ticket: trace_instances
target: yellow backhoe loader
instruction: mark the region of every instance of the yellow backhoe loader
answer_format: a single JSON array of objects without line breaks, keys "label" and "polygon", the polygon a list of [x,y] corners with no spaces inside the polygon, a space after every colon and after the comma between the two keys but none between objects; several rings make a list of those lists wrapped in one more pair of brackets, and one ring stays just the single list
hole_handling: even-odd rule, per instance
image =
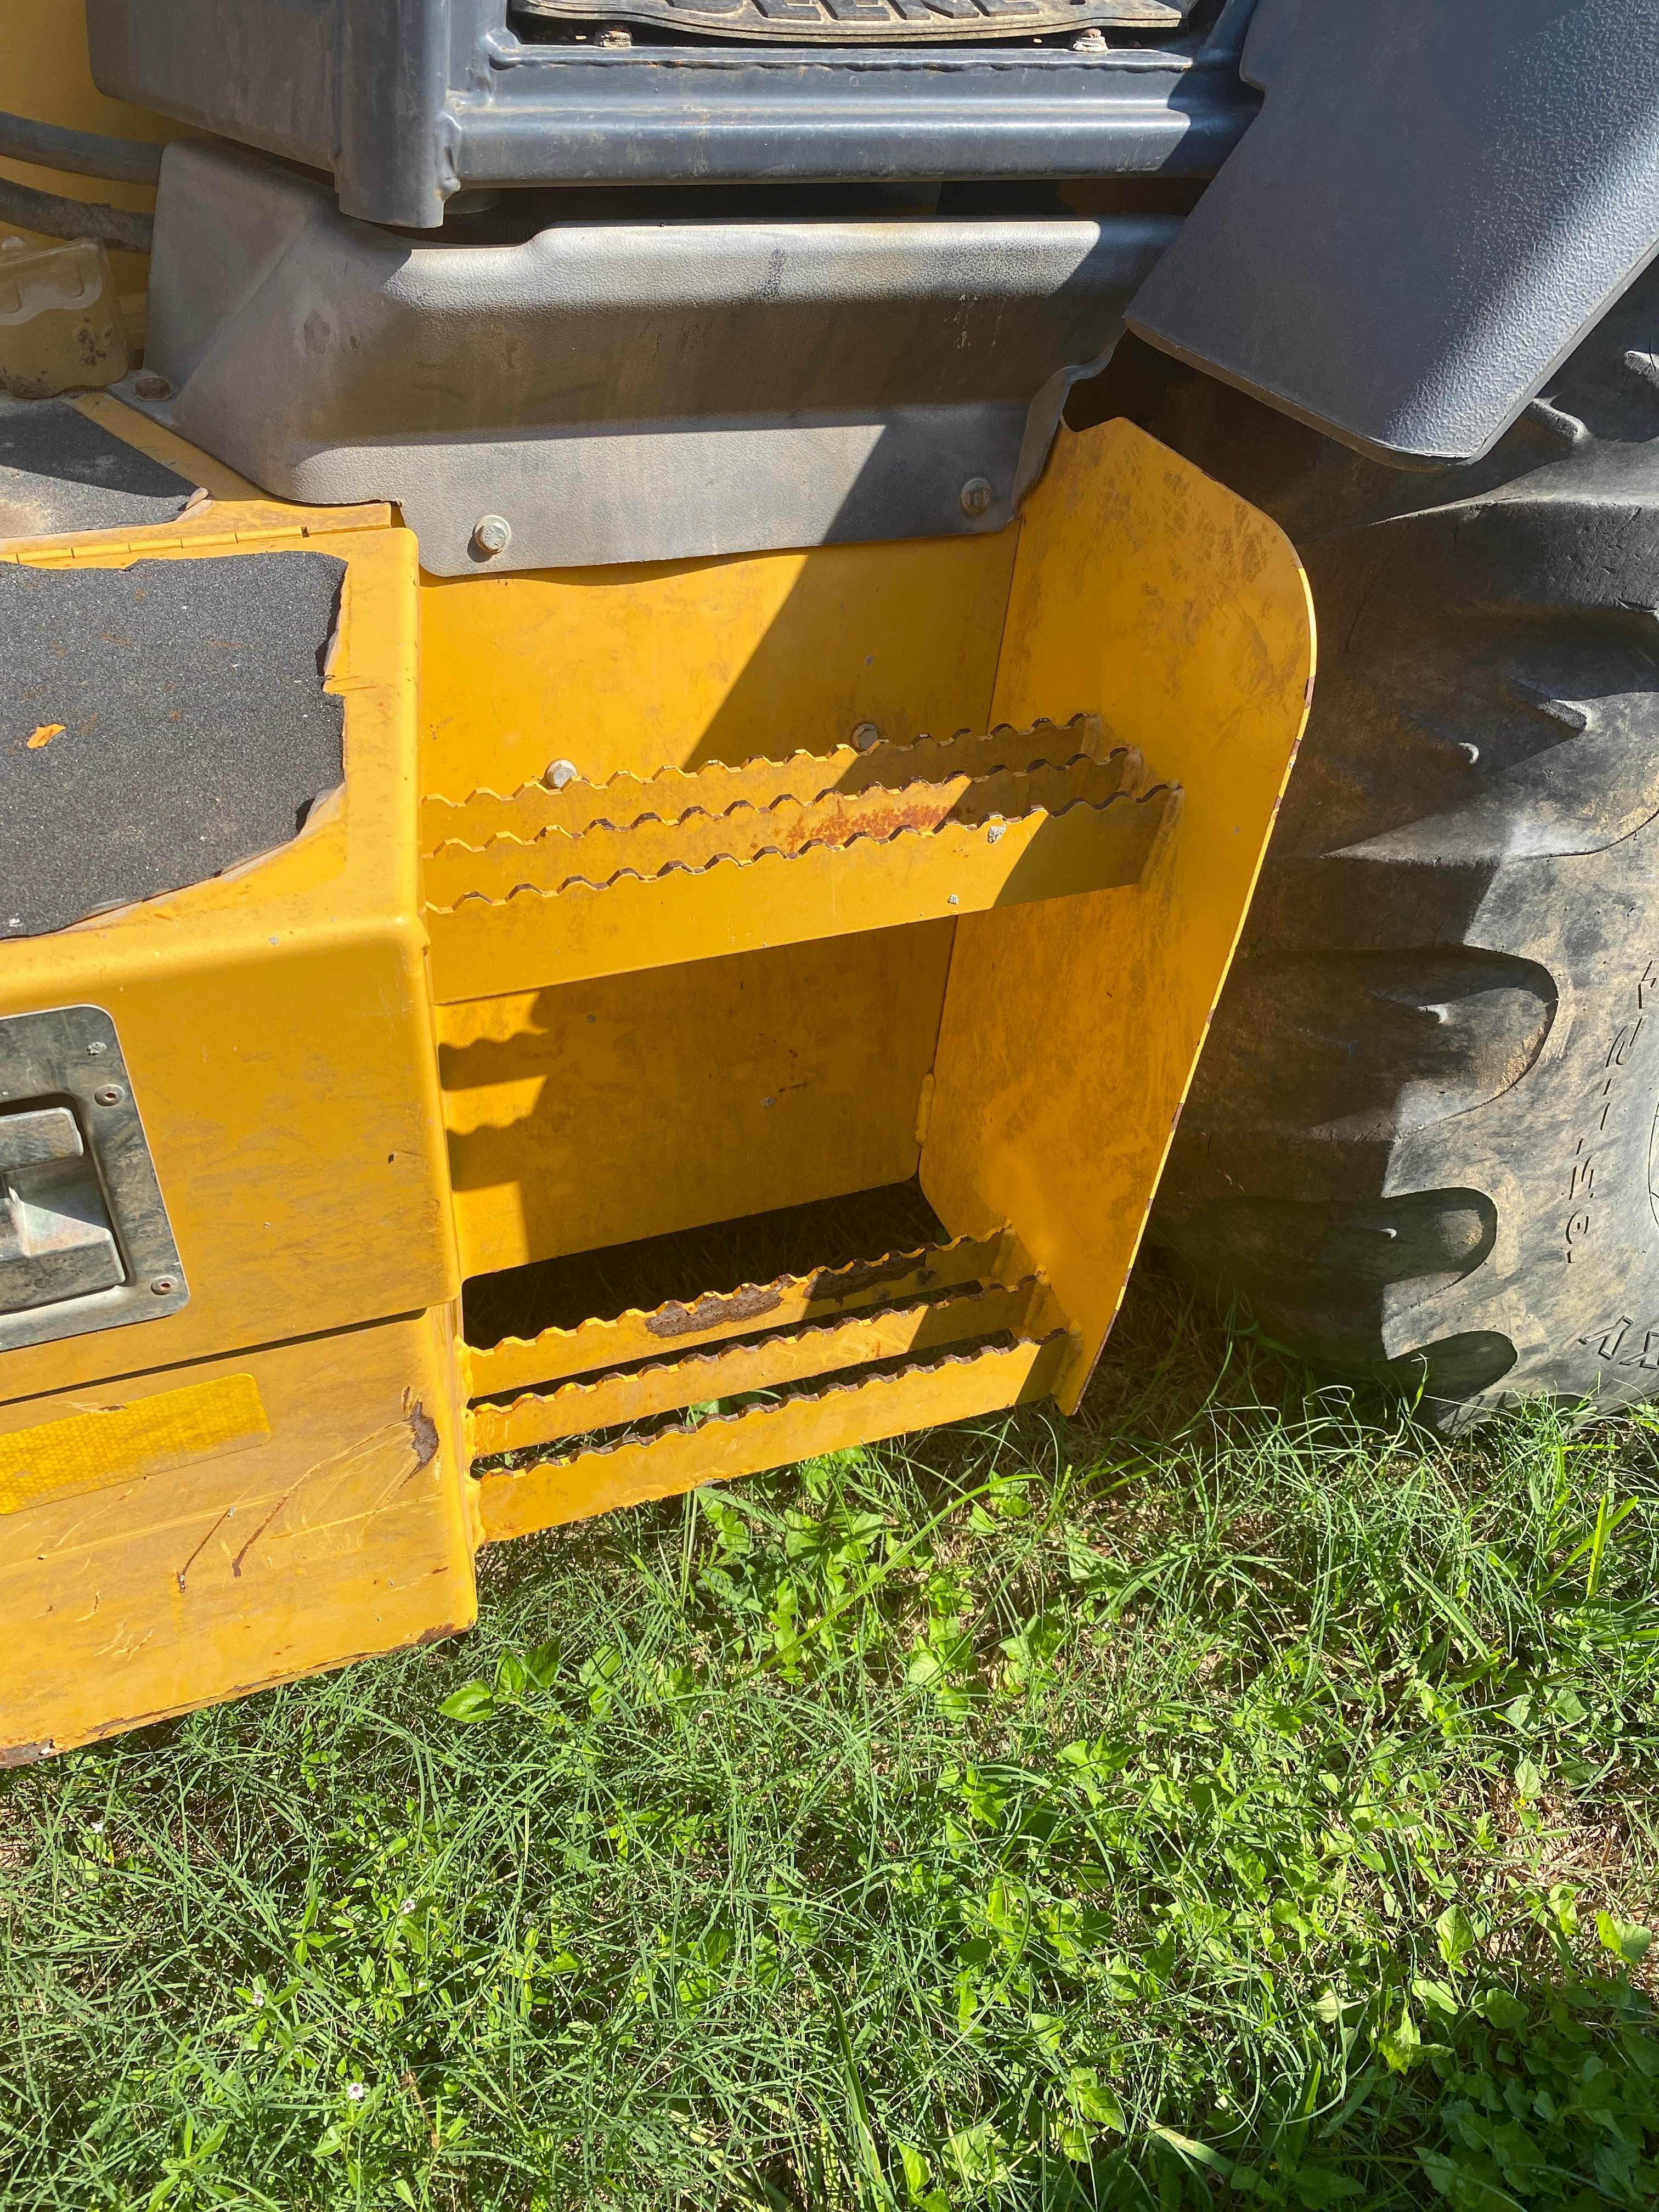
[{"label": "yellow backhoe loader", "polygon": [[[1540,54],[1539,8],[1404,42],[1372,8],[1226,0],[11,0],[0,43],[0,1760],[17,1761],[469,1624],[480,1546],[897,1433],[1050,1396],[1074,1409],[1117,1310],[1246,914],[1313,693],[1314,611],[1303,562],[1346,529],[1398,562],[1399,520],[1491,494],[1502,441],[1552,434],[1540,386],[1652,250],[1650,187],[1624,179],[1625,230],[1435,416],[1421,367],[1461,341],[1378,295],[1365,238],[1449,253],[1420,203],[1469,191],[1459,146],[1413,163],[1352,257],[1263,216],[1290,167],[1310,209],[1376,201],[1389,114],[1421,91],[1425,41],[1492,92],[1486,149]],[[1442,1340],[1463,1346],[1448,1419],[1495,1403],[1532,1340],[1521,1323],[1443,1322],[1448,1285],[1518,1280],[1501,1145],[1440,1190],[1399,1182],[1397,1147],[1566,1051],[1547,953],[1456,930],[1422,884],[1500,904],[1510,839],[1425,714],[1442,782],[1382,820],[1319,769],[1325,873],[1275,876],[1272,909],[1335,929],[1330,949],[1407,1037],[1365,1100],[1303,948],[1263,940],[1213,1064],[1231,1073],[1177,1155],[1158,1233],[1271,1310],[1273,1264],[1303,1282],[1314,1353],[1395,1369]],[[1589,1170],[1613,1103],[1653,1118],[1638,1067],[1559,1110],[1554,1214],[1615,1203]],[[1557,627],[1516,713],[1551,732],[1593,680]],[[1620,1357],[1659,1341],[1627,1272],[1590,1316]],[[1341,653],[1367,650],[1364,593],[1337,582]],[[1395,75],[1355,122],[1356,40]],[[1479,556],[1497,575],[1528,511],[1513,495]],[[1643,63],[1620,145],[1637,143],[1659,72]],[[1395,331],[1356,386],[1362,311]],[[1500,319],[1466,270],[1458,298],[1489,336]],[[1638,1027],[1652,964],[1613,1006]],[[1589,1229],[1563,1244],[1589,1295]],[[1474,594],[1441,562],[1437,607]]]}]

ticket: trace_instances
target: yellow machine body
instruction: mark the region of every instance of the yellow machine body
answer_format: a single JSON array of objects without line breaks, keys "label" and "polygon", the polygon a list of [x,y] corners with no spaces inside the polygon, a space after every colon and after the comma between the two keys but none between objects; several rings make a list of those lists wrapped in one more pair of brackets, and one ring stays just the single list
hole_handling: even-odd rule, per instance
[{"label": "yellow machine body", "polygon": [[[326,689],[343,702],[343,783],[283,847],[208,881],[0,947],[0,1017],[88,1006],[113,1023],[190,1291],[155,1318],[0,1352],[0,1613],[8,1637],[0,1756],[20,1759],[469,1623],[477,1546],[817,1454],[1048,1395],[1074,1407],[1115,1313],[1300,732],[1314,663],[1311,607],[1292,550],[1269,521],[1125,422],[1061,439],[1020,520],[1000,536],[434,582],[391,509],[301,509],[266,499],[107,397],[80,410],[206,491],[170,525],[0,543],[0,559],[37,571],[325,551],[345,565]],[[778,1219],[881,1218],[867,1194],[901,1191],[936,1227],[745,1275],[736,1261]],[[27,745],[34,717],[7,708],[0,746]]]}]

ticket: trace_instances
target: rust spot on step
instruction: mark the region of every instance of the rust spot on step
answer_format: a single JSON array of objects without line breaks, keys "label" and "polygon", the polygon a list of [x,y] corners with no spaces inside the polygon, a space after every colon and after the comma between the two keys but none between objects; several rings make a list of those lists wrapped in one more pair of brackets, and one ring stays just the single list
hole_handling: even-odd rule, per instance
[{"label": "rust spot on step", "polygon": [[878,1261],[852,1263],[842,1268],[821,1272],[808,1285],[808,1297],[814,1302],[830,1298],[842,1298],[883,1283],[914,1276],[918,1288],[925,1288],[933,1281],[934,1271],[917,1263],[917,1255],[899,1255]]},{"label": "rust spot on step", "polygon": [[753,1318],[776,1310],[783,1302],[776,1288],[768,1285],[750,1285],[728,1295],[706,1295],[690,1306],[672,1301],[647,1316],[644,1326],[653,1336],[670,1339],[718,1327],[725,1322]]}]

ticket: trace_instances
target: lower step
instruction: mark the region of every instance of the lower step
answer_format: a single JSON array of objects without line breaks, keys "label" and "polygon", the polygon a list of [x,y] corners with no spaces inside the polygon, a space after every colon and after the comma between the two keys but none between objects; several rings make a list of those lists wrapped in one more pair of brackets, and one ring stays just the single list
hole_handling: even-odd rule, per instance
[{"label": "lower step", "polygon": [[1041,1338],[1061,1319],[1044,1282],[1035,1276],[1014,1286],[994,1285],[981,1291],[763,1336],[678,1359],[662,1359],[495,1405],[475,1405],[469,1416],[472,1454],[480,1458],[615,1427],[691,1407],[806,1381],[904,1356],[985,1340],[1007,1333]]},{"label": "lower step", "polygon": [[1066,1331],[1023,1340],[787,1398],[782,1402],[670,1430],[650,1439],[541,1462],[514,1472],[487,1474],[477,1480],[482,1539],[486,1544],[550,1528],[618,1507],[679,1493],[708,1482],[735,1479],[836,1450],[1050,1396],[1073,1342]]},{"label": "lower step", "polygon": [[[1005,1228],[989,1239],[962,1237],[945,1243],[831,1265],[699,1296],[688,1304],[673,1298],[649,1311],[634,1310],[466,1350],[469,1395],[475,1401],[528,1389],[542,1390],[570,1378],[683,1353],[762,1330],[779,1331],[878,1306],[889,1307],[968,1285],[1017,1283],[1030,1272],[1012,1230]],[[508,1448],[493,1443],[479,1452]]]}]

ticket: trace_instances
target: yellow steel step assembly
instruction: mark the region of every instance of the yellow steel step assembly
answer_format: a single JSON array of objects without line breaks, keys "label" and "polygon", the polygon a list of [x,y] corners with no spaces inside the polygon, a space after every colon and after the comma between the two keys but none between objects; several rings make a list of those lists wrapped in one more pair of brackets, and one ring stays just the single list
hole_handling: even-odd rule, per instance
[{"label": "yellow steel step assembly", "polygon": [[[988,535],[568,570],[433,579],[391,507],[310,508],[270,500],[112,398],[76,402],[80,421],[127,456],[139,507],[167,475],[191,495],[158,519],[0,541],[0,594],[35,644],[6,696],[0,751],[21,806],[63,807],[122,744],[166,793],[174,728],[223,732],[220,763],[166,802],[200,826],[89,866],[81,904],[29,920],[24,849],[0,888],[0,1613],[8,1638],[0,1745],[13,1761],[469,1624],[477,1546],[894,1434],[1052,1396],[1074,1408],[1114,1317],[1300,732],[1313,667],[1310,601],[1291,547],[1267,520],[1125,422],[1061,437],[1017,522]],[[253,763],[281,823],[240,836]],[[263,644],[276,607],[294,651]]]}]

